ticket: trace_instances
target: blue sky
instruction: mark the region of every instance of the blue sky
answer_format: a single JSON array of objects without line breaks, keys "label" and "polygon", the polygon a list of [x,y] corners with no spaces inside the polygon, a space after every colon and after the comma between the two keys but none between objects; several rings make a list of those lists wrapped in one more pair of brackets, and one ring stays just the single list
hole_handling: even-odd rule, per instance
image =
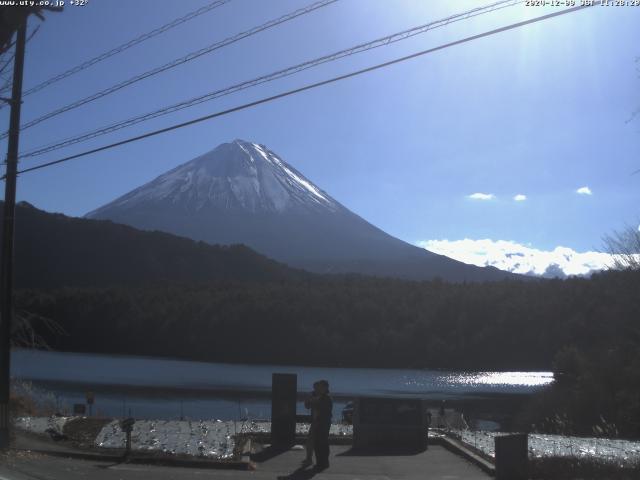
[{"label": "blue sky", "polygon": [[[602,236],[627,224],[639,224],[640,176],[630,174],[640,168],[640,119],[628,121],[640,104],[640,48],[637,41],[640,7],[596,7],[435,53],[399,65],[137,143],[20,177],[17,196],[47,210],[79,216],[225,141],[240,138],[265,144],[338,200],[375,225],[408,242],[477,240],[506,241],[549,252],[562,245],[579,252],[603,248]],[[391,33],[448,16],[489,2],[398,0],[344,0],[189,63],[23,132],[22,151]],[[236,0],[25,99],[22,118],[27,121],[77,99],[221,39],[308,4],[301,0]],[[24,83],[26,88],[209,2],[205,1],[90,0],[85,7],[67,6],[62,14],[50,14],[28,45]],[[457,23],[404,41],[173,114],[78,146],[25,161],[24,167],[198,116],[517,21],[558,10],[520,5]],[[8,108],[0,111],[3,129],[8,123]],[[591,194],[576,193],[585,186]]]}]

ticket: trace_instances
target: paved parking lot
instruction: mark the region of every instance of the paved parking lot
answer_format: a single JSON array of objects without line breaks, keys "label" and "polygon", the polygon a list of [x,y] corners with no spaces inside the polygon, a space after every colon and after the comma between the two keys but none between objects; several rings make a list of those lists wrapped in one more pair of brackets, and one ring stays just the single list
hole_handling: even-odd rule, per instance
[{"label": "paved parking lot", "polygon": [[291,450],[278,454],[267,452],[254,456],[255,470],[250,471],[170,467],[122,463],[111,460],[98,461],[82,460],[31,453],[14,451],[0,463],[0,480],[69,480],[86,479],[105,480],[109,479],[138,480],[151,478],[159,480],[172,479],[248,479],[307,480],[313,478],[319,480],[327,479],[338,480],[346,479],[373,480],[381,479],[480,480],[491,478],[476,466],[439,446],[432,446],[425,452],[413,455],[360,455],[352,453],[349,446],[335,446],[331,447],[330,469],[320,472],[298,468],[304,456],[303,450]]}]

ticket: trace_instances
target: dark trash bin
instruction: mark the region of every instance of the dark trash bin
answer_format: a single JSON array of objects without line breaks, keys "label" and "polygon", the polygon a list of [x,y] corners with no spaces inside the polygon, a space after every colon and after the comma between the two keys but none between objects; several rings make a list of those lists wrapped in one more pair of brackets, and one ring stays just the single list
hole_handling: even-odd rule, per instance
[{"label": "dark trash bin", "polygon": [[527,434],[510,434],[495,436],[495,458],[496,480],[527,480],[528,476],[528,438]]},{"label": "dark trash bin", "polygon": [[408,451],[414,452],[421,451],[427,448],[428,427],[424,402],[419,399],[401,399],[364,397],[357,399],[354,403],[353,426],[353,449],[366,450]]}]

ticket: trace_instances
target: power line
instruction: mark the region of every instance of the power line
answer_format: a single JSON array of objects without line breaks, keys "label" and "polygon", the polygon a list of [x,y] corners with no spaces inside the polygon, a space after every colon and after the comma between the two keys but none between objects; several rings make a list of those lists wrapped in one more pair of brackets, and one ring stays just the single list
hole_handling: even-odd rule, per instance
[{"label": "power line", "polygon": [[[4,86],[11,85],[12,81],[11,78],[8,78],[6,77],[2,74],[0,74],[0,79],[3,80],[2,85]],[[9,72],[9,75],[12,75],[12,72]],[[6,101],[4,100],[0,98],[0,101]]]},{"label": "power line", "polygon": [[[30,88],[23,93],[23,97],[41,90],[59,81],[75,74],[98,63],[156,36],[212,10],[221,6],[232,0],[217,0],[213,2],[172,21],[153,30],[137,37],[127,42],[88,60],[66,71],[52,77]],[[0,93],[4,90],[0,88]]]},{"label": "power line", "polygon": [[[4,72],[6,68],[10,65],[12,65],[14,59],[15,53],[14,53],[9,56],[9,57],[3,64],[0,68],[0,73]],[[0,90],[1,91],[5,90],[4,88]]]},{"label": "power line", "polygon": [[15,46],[15,41],[12,42],[5,46],[1,46],[0,44],[0,55],[4,54],[5,53]]},{"label": "power line", "polygon": [[[175,67],[183,64],[263,31],[276,26],[334,3],[339,0],[319,0],[319,1],[267,22],[263,24],[220,41],[198,50],[141,74],[137,75],[94,94],[60,108],[28,122],[20,127],[24,130],[51,118],[111,94],[140,81],[168,70]],[[8,133],[4,133],[0,138],[5,138]]]},{"label": "power line", "polygon": [[519,22],[451,42],[369,67],[284,92],[279,94],[264,98],[238,106],[150,132],[76,154],[21,170],[17,173],[25,173],[45,168],[96,153],[171,131],[263,104],[299,93],[360,75],[445,49],[510,30],[591,7],[593,5],[587,4],[567,9]]},{"label": "power line", "polygon": [[495,3],[483,6],[383,37],[320,57],[246,81],[227,87],[137,116],[51,144],[38,147],[23,154],[20,158],[26,158],[40,155],[107,134],[165,115],[253,87],[293,75],[308,69],[346,57],[391,44],[446,25],[521,3],[525,0],[503,0]]},{"label": "power line", "polygon": [[[0,75],[2,75],[7,67],[11,65],[12,67],[15,56],[15,50],[8,58],[0,67]],[[38,31],[41,25],[37,25],[32,31],[26,39],[25,44],[28,44],[29,42],[35,35]],[[11,88],[11,80],[7,81],[7,86],[0,87],[0,92],[5,91]],[[12,75],[12,70],[7,72],[7,75]],[[4,105],[0,104],[0,108],[4,108]]]}]

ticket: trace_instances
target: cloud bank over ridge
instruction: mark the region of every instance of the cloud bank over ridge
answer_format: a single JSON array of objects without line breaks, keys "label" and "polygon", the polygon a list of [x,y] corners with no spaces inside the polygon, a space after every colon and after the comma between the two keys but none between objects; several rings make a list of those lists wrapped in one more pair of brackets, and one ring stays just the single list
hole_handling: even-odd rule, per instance
[{"label": "cloud bank over ridge", "polygon": [[504,240],[478,239],[444,240],[429,240],[417,242],[417,245],[433,252],[470,264],[481,266],[491,266],[514,273],[533,275],[550,278],[556,277],[563,278],[574,275],[583,276],[605,269],[613,264],[612,255],[595,251],[579,252],[567,247],[559,246],[552,250],[541,250],[515,242]]}]

